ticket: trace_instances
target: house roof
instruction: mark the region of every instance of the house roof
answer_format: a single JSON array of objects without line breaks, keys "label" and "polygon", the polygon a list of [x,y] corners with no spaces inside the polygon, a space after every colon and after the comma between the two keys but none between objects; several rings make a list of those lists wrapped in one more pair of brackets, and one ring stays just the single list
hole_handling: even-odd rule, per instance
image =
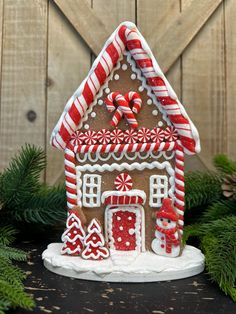
[{"label": "house roof", "polygon": [[70,139],[71,135],[77,128],[80,121],[109,75],[120,57],[124,54],[124,50],[128,49],[140,70],[155,94],[156,98],[176,129],[186,154],[193,154],[200,151],[200,143],[198,131],[188,116],[183,106],[180,102],[159,66],[150,49],[146,41],[133,23],[129,22],[124,22],[115,30],[105,44],[101,52],[94,62],[87,76],[72,96],[67,103],[63,112],[51,135],[51,144],[60,149],[65,149],[67,144]]}]

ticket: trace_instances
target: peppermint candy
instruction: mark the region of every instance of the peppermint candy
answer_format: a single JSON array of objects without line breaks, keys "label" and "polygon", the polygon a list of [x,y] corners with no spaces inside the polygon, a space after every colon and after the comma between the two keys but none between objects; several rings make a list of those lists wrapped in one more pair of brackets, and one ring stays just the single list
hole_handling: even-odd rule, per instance
[{"label": "peppermint candy", "polygon": [[97,136],[96,132],[95,132],[91,130],[90,130],[84,133],[84,142],[88,145],[92,145],[96,144],[97,140]]},{"label": "peppermint candy", "polygon": [[111,141],[114,144],[120,144],[124,139],[124,134],[120,129],[116,129],[112,131],[110,135]]},{"label": "peppermint candy", "polygon": [[125,143],[136,143],[138,139],[137,132],[132,129],[128,129],[130,130],[126,130],[124,133],[124,139]]},{"label": "peppermint candy", "polygon": [[139,129],[138,132],[138,139],[141,143],[145,143],[149,141],[150,141],[151,132],[150,131],[148,128],[143,127]]},{"label": "peppermint candy", "polygon": [[164,130],[160,128],[156,127],[152,129],[151,132],[151,140],[154,142],[162,142],[164,140],[165,134]]},{"label": "peppermint candy", "polygon": [[166,141],[176,141],[178,139],[178,135],[177,130],[173,127],[167,127],[165,131],[164,130],[165,134],[165,137]]},{"label": "peppermint candy", "polygon": [[99,143],[104,144],[108,144],[110,142],[111,136],[110,138],[111,133],[110,131],[106,129],[104,129],[100,130],[97,134],[97,139]]},{"label": "peppermint candy", "polygon": [[132,189],[133,184],[132,179],[130,175],[126,173],[120,173],[116,178],[114,183],[117,190],[120,191],[128,191]]},{"label": "peppermint candy", "polygon": [[84,135],[81,131],[77,130],[79,131],[75,131],[71,136],[71,138],[70,143],[74,146],[80,145],[83,144],[84,139]]}]

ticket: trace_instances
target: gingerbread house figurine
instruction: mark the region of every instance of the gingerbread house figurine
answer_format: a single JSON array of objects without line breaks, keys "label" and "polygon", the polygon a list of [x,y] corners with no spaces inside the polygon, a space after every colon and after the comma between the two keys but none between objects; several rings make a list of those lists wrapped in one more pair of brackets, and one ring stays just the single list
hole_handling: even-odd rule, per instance
[{"label": "gingerbread house figurine", "polygon": [[[124,22],[114,32],[107,41],[85,79],[69,100],[51,136],[51,144],[65,153],[65,169],[67,204],[69,209],[80,205],[89,223],[94,219],[100,221],[107,247],[110,252],[109,260],[115,260],[114,256],[122,256],[123,263],[126,257],[130,264],[130,257],[149,253],[149,258],[158,258],[158,249],[152,249],[157,227],[156,217],[162,206],[164,200],[169,199],[168,207],[171,207],[174,229],[177,236],[168,239],[175,239],[174,245],[181,242],[184,224],[184,154],[191,155],[200,152],[200,144],[198,132],[160,68],[147,43],[134,24],[130,22]],[[170,253],[177,250],[168,248],[169,254],[160,254],[160,258],[173,257]],[[164,229],[168,228],[168,214],[166,219]],[[174,256],[181,255],[181,248]],[[107,261],[97,261],[101,265]],[[162,249],[166,244],[161,244]]]}]

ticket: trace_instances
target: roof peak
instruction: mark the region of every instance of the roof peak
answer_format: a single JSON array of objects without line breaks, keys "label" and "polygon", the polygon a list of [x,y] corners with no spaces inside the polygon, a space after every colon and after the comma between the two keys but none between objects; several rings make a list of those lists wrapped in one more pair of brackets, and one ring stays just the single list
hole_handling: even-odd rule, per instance
[{"label": "roof peak", "polygon": [[108,39],[100,53],[94,62],[87,76],[83,81],[67,103],[63,112],[57,124],[52,133],[51,140],[52,145],[60,149],[65,149],[71,135],[76,129],[81,119],[111,72],[119,59],[124,53],[125,49],[128,49],[137,65],[146,79],[147,83],[151,88],[156,98],[166,112],[171,122],[175,127],[179,134],[181,142],[187,154],[193,154],[200,151],[200,144],[198,132],[196,128],[188,116],[184,108],[178,99],[177,96],[163,73],[154,57],[150,48],[134,23],[127,21],[121,23]]}]

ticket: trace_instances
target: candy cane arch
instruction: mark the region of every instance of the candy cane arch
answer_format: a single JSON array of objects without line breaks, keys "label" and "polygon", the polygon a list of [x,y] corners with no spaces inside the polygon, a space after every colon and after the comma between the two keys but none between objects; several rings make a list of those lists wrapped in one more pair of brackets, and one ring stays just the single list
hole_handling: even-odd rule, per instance
[{"label": "candy cane arch", "polygon": [[142,100],[140,96],[137,92],[129,91],[131,92],[126,93],[125,98],[129,104],[133,104],[132,111],[136,114],[138,114],[140,112],[142,104]]},{"label": "candy cane arch", "polygon": [[66,186],[67,206],[69,209],[72,208],[77,205],[77,197],[76,178],[75,158],[75,154],[73,151],[73,146],[70,144],[68,144],[65,150],[65,168]]},{"label": "candy cane arch", "polygon": [[[105,101],[107,108],[109,112],[113,112],[116,109],[114,116],[112,118],[111,125],[115,127],[117,126],[123,115],[124,115],[129,125],[133,128],[137,128],[138,124],[133,112],[129,106],[129,104],[123,95],[118,92],[111,92],[107,97]],[[118,105],[117,109],[115,105],[116,104]]]},{"label": "candy cane arch", "polygon": [[181,235],[183,234],[184,218],[184,204],[185,206],[184,199],[185,192],[184,185],[184,153],[183,148],[180,141],[178,139],[176,147],[175,169],[175,207],[179,216],[178,222]]}]

